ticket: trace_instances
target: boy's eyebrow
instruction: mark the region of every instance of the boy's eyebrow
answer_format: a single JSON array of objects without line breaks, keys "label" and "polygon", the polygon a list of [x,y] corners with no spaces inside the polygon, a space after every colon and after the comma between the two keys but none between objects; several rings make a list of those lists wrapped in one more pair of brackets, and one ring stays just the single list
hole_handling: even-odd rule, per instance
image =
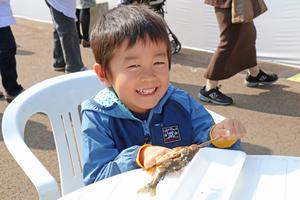
[{"label": "boy's eyebrow", "polygon": [[164,52],[159,52],[154,55],[156,57],[161,57],[166,56],[168,55]]},{"label": "boy's eyebrow", "polygon": [[[126,61],[134,60],[140,58],[137,56],[129,56],[131,55],[127,56],[123,59]],[[159,52],[155,54],[154,57],[163,57],[168,55],[164,52]]]},{"label": "boy's eyebrow", "polygon": [[138,56],[126,56],[124,60],[125,60],[125,61],[138,59]]}]

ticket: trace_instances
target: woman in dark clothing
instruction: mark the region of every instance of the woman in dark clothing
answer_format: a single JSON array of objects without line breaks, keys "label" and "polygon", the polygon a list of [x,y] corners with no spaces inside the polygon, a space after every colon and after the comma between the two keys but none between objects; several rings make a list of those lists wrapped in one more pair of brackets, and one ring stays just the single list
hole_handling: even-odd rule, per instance
[{"label": "woman in dark clothing", "polygon": [[206,85],[200,90],[199,97],[201,100],[221,105],[229,105],[233,103],[232,97],[227,96],[220,91],[218,85],[219,80],[223,80],[231,77],[242,70],[248,69],[248,74],[245,82],[248,87],[254,87],[261,85],[270,84],[278,80],[278,76],[275,74],[267,74],[257,67],[255,40],[256,42],[256,29],[253,21],[247,23],[233,24],[231,21],[231,4],[232,0],[205,0],[205,3],[215,7],[215,12],[220,32],[220,39],[219,44],[214,54],[211,59],[204,76],[207,80]]}]

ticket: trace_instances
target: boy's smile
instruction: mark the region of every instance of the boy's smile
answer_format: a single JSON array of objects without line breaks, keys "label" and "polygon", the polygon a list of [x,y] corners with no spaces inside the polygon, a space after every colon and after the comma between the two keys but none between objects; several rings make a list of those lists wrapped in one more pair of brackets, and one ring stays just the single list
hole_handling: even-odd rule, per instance
[{"label": "boy's smile", "polygon": [[157,89],[158,88],[153,88],[151,89],[145,89],[137,90],[137,93],[141,95],[150,95],[154,94]]},{"label": "boy's smile", "polygon": [[169,63],[166,45],[162,42],[158,41],[156,42],[152,41],[147,37],[144,39],[138,39],[136,43],[132,47],[128,47],[127,39],[114,51],[112,59],[110,60],[109,69],[109,73],[105,73],[105,78],[100,79],[105,82],[107,86],[112,87],[122,102],[132,111],[136,113],[146,113],[156,105],[166,92],[169,84]]}]

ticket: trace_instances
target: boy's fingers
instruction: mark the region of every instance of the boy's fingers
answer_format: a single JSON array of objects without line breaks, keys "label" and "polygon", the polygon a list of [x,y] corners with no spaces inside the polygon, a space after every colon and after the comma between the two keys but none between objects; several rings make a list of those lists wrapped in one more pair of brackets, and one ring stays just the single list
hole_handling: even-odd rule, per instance
[{"label": "boy's fingers", "polygon": [[235,132],[233,132],[237,135],[242,135],[240,136],[244,135],[245,131],[244,126],[242,126],[237,120],[234,124],[234,128]]},{"label": "boy's fingers", "polygon": [[172,156],[172,151],[173,150],[169,149],[166,148],[165,150],[161,152],[161,154],[156,157],[155,162],[156,164],[161,163],[168,159],[172,158],[173,154]]},{"label": "boy's fingers", "polygon": [[217,125],[215,128],[216,132],[215,133],[220,136],[224,139],[229,140],[235,140],[240,138],[246,135],[246,130],[245,128],[239,121],[235,120],[229,120],[225,121],[224,119],[224,123],[218,124]]},{"label": "boy's fingers", "polygon": [[[219,129],[218,131],[218,135],[221,136],[221,140],[223,137],[223,139],[230,140],[235,140],[241,137],[241,135],[238,130],[238,133],[237,130],[234,130],[234,132],[229,131],[231,130],[225,129]],[[242,136],[244,134],[243,132]]]},{"label": "boy's fingers", "polygon": [[156,164],[155,163],[154,161],[148,161],[150,162],[146,162],[144,165],[145,168],[148,169],[151,167],[152,167]]},{"label": "boy's fingers", "polygon": [[243,137],[246,133],[246,129],[242,126],[237,126],[235,130],[235,132],[236,130],[235,135],[240,138]]},{"label": "boy's fingers", "polygon": [[230,131],[226,129],[218,129],[217,132],[218,130],[218,135],[222,137],[222,138],[226,138],[230,136]]},{"label": "boy's fingers", "polygon": [[247,131],[245,127],[243,125],[242,128],[241,133],[243,136],[247,134]]}]

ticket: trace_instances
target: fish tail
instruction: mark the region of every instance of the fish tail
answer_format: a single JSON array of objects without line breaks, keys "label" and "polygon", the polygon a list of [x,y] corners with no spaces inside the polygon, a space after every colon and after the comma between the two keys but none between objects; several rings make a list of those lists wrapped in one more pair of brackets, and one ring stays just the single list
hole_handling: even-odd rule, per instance
[{"label": "fish tail", "polygon": [[156,188],[149,188],[149,192],[151,196],[156,196]]},{"label": "fish tail", "polygon": [[143,193],[148,192],[148,188],[149,187],[145,186],[141,188],[136,192],[140,193]]},{"label": "fish tail", "polygon": [[140,193],[144,193],[149,192],[151,196],[156,196],[156,188],[152,187],[148,185],[145,186],[141,188],[136,192]]}]

